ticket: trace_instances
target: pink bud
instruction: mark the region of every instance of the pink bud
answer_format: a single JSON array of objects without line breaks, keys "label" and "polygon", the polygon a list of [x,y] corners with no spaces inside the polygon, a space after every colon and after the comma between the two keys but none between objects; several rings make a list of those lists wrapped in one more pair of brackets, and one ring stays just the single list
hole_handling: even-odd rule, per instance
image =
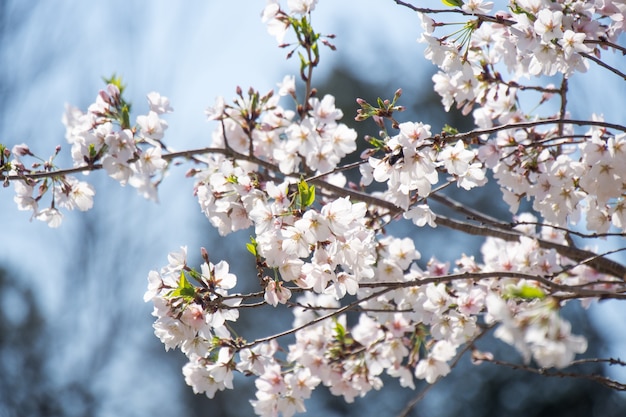
[{"label": "pink bud", "polygon": [[201,255],[204,261],[208,264],[209,264],[209,257],[208,252],[205,247],[201,247]]},{"label": "pink bud", "polygon": [[12,149],[12,153],[18,156],[32,155],[32,154],[27,144],[20,144],[19,145],[15,145]]}]

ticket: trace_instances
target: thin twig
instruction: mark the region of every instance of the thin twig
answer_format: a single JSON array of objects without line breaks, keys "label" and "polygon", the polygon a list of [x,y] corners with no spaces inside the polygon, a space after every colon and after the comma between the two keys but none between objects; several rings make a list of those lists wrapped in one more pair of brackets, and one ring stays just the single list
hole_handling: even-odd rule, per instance
[{"label": "thin twig", "polygon": [[323,177],[355,168],[368,162],[367,160],[361,160],[341,166],[340,166],[332,170],[322,173],[316,175],[311,177],[306,178],[303,180],[307,182],[323,178]]},{"label": "thin twig", "polygon": [[596,44],[602,46],[604,46],[615,49],[621,52],[623,54],[621,55],[626,55],[626,47],[624,47],[615,43],[611,42],[607,40],[586,40],[582,43],[589,44]]},{"label": "thin twig", "polygon": [[406,2],[399,0],[392,0],[397,4],[408,8],[414,11],[425,14],[435,14],[452,13],[459,14],[465,16],[477,18],[483,21],[502,24],[511,25],[515,24],[517,22],[509,20],[502,17],[466,12],[461,9],[434,9],[418,7]]},{"label": "thin twig", "polygon": [[543,368],[535,368],[528,365],[524,365],[512,363],[495,359],[483,358],[483,361],[510,368],[514,370],[521,370],[547,377],[572,378],[578,378],[587,379],[593,381],[610,388],[621,391],[626,391],[626,384],[598,374],[584,374],[571,372],[553,371]]},{"label": "thin twig", "polygon": [[546,223],[538,222],[516,222],[515,225],[529,225],[541,227],[545,227],[550,228],[568,233],[582,238],[595,238],[618,237],[626,237],[626,233],[617,233],[619,232],[611,233],[584,233],[572,230],[567,228]]},{"label": "thin twig", "polygon": [[411,411],[426,395],[441,379],[439,379],[432,384],[428,384],[425,388],[411,399],[401,411],[396,417],[407,417]]},{"label": "thin twig", "polygon": [[607,363],[612,366],[612,365],[616,365],[626,367],[626,362],[621,360],[618,358],[586,358],[582,359],[576,360],[571,363],[571,365],[585,364],[588,363]]},{"label": "thin twig", "polygon": [[[559,119],[564,119],[567,113],[567,103],[568,83],[568,79],[565,75],[562,78],[561,86],[559,90],[559,94],[561,98],[561,103],[559,113]],[[558,124],[558,134],[562,137],[564,129],[564,124]]]},{"label": "thin twig", "polygon": [[[397,416],[398,417],[407,417],[416,404],[420,402],[434,385],[444,379],[440,377],[434,384],[430,384],[423,390],[411,399]],[[468,341],[460,352],[456,355],[455,359],[451,363],[449,368],[453,369],[456,367],[466,352],[473,348],[474,343],[485,335],[490,330],[492,326],[488,326],[490,327],[483,328],[481,332],[476,335]]]},{"label": "thin twig", "polygon": [[295,333],[305,328],[313,325],[338,315],[357,306],[363,302],[379,296],[391,290],[386,288],[368,296],[358,300],[356,300],[328,314],[316,318],[299,326],[293,328],[273,335],[258,339],[238,347],[240,349],[250,348],[258,344],[266,342]]},{"label": "thin twig", "polygon": [[626,126],[602,121],[594,120],[557,119],[546,119],[526,122],[514,123],[496,126],[491,128],[477,129],[464,133],[446,136],[447,141],[465,140],[474,138],[483,135],[496,133],[500,131],[529,128],[543,125],[558,124],[570,124],[580,126],[595,126],[614,129],[621,131],[626,132]]},{"label": "thin twig", "polygon": [[[584,262],[598,272],[614,276],[622,280],[626,280],[626,266],[606,258],[598,258],[596,253],[533,237],[537,242],[539,246],[545,249],[553,249],[563,256],[578,262]],[[480,236],[489,236],[499,238],[508,241],[518,241],[520,237],[525,235],[518,231],[497,229],[484,225],[477,225],[468,223],[438,215],[435,222],[439,225],[461,231],[468,234]]]},{"label": "thin twig", "polygon": [[580,55],[594,62],[600,66],[604,68],[617,75],[623,79],[626,80],[626,74],[613,67],[609,65],[603,61],[590,54],[581,52]]},{"label": "thin twig", "polygon": [[552,293],[559,293],[558,298],[568,298],[567,293],[574,295],[579,298],[597,297],[621,299],[626,299],[626,294],[622,293],[625,289],[619,290],[597,290],[581,288],[580,286],[571,286],[564,284],[560,284],[551,280],[552,276],[543,276],[511,271],[492,271],[488,272],[470,272],[456,273],[438,276],[432,276],[420,277],[414,280],[398,282],[384,282],[362,283],[358,284],[362,288],[385,288],[389,291],[402,288],[417,287],[433,283],[445,283],[462,280],[480,281],[486,279],[510,278],[517,279],[522,279],[539,282],[552,291]]}]

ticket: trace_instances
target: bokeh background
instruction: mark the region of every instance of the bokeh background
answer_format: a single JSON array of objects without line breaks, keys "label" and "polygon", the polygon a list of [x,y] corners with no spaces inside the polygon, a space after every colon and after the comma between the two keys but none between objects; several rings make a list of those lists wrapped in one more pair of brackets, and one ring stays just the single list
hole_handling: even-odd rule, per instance
[{"label": "bokeh background", "polygon": [[[160,189],[160,203],[145,201],[130,187],[122,188],[102,172],[89,175],[97,190],[94,209],[86,213],[66,213],[61,229],[51,229],[15,208],[12,187],[0,191],[0,417],[29,416],[248,416],[254,413],[245,399],[253,397],[252,379],[236,378],[237,391],[219,393],[213,401],[192,393],[180,371],[184,358],[177,352],[166,353],[152,332],[151,306],[142,302],[148,271],[165,265],[168,252],[188,244],[190,256],[199,258],[199,246],[208,247],[212,260],[227,259],[243,284],[256,280],[243,244],[250,232],[246,231],[221,239],[201,214],[183,167],[175,167]],[[10,147],[25,142],[40,157],[47,158],[59,144],[67,151],[61,118],[66,102],[85,109],[103,86],[102,77],[122,75],[135,115],[147,111],[146,94],[154,90],[169,97],[176,112],[168,116],[167,144],[179,150],[209,145],[213,125],[205,120],[204,109],[218,97],[233,98],[236,86],[268,91],[287,74],[297,74],[297,61],[285,61],[286,50],[278,48],[259,18],[264,2],[251,0],[174,2],[163,0],[132,2],[113,0],[107,2],[2,0],[0,10],[0,142]],[[320,32],[336,34],[337,53],[323,48],[322,63],[314,82],[320,93],[334,93],[348,123],[363,135],[376,133],[373,125],[354,125],[355,98],[391,97],[398,87],[405,91],[401,102],[409,108],[401,120],[424,121],[436,131],[446,123],[462,128],[471,126],[458,112],[444,113],[432,91],[432,65],[423,59],[423,46],[415,42],[421,29],[416,14],[390,0],[320,1],[312,21]],[[588,381],[548,379],[486,365],[477,367],[464,360],[448,379],[434,387],[413,410],[411,416],[626,416],[626,398]],[[626,310],[616,303],[605,303],[586,312],[574,304],[565,311],[590,340],[590,356],[626,356]],[[425,387],[420,384],[416,392],[400,388],[393,380],[382,389],[350,405],[320,389],[307,404],[309,416],[394,416]],[[586,77],[573,78],[571,86],[580,92],[570,106],[575,116],[586,117],[596,107],[611,121],[624,124],[620,80],[594,71]],[[433,256],[448,262],[464,252],[479,256],[480,242],[462,236],[399,226],[394,232],[414,239],[424,262]],[[508,210],[499,204],[492,187],[481,193],[454,196],[492,215],[509,218]],[[247,325],[264,333],[288,327],[290,318],[270,313]],[[516,354],[496,341],[486,339],[506,359],[517,360]],[[595,365],[584,370],[624,378],[624,374]],[[72,163],[62,152],[56,162],[63,167]],[[626,65],[623,57],[608,55],[614,65]],[[419,4],[438,6],[439,2],[427,1]],[[600,245],[620,245],[614,241]]]}]

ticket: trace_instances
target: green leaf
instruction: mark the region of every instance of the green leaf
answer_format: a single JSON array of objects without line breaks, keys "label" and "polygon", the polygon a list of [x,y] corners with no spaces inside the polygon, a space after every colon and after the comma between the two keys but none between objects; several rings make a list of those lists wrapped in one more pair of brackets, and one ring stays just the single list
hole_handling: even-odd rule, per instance
[{"label": "green leaf", "polygon": [[510,292],[510,297],[520,298],[526,300],[541,299],[545,299],[546,295],[540,288],[533,286],[524,284],[520,287],[514,287]]},{"label": "green leaf", "polygon": [[377,149],[383,149],[386,145],[385,141],[381,139],[373,137],[369,137],[368,139],[368,143],[369,143]]},{"label": "green leaf", "polygon": [[258,92],[255,92],[252,94],[250,107],[251,111],[255,111],[257,109],[259,100],[259,96]]},{"label": "green leaf", "polygon": [[299,22],[300,24],[300,28],[301,28],[303,32],[308,31],[310,30],[310,26],[308,21],[306,17],[306,15],[304,15]]},{"label": "green leaf", "polygon": [[302,53],[298,52],[298,53],[300,60],[300,72],[302,72],[307,68],[308,64],[307,60],[306,59]]},{"label": "green leaf", "polygon": [[307,207],[311,205],[312,205],[315,200],[315,186],[311,185],[310,187],[309,185],[307,197],[304,202],[304,206]]},{"label": "green leaf", "polygon": [[130,107],[128,104],[124,104],[122,107],[121,119],[120,121],[122,128],[127,129],[131,128],[130,119]]},{"label": "green leaf", "polygon": [[179,282],[179,286],[174,290],[170,292],[169,296],[173,298],[177,297],[181,297],[187,300],[193,299],[195,296],[195,288],[187,279],[183,271],[181,271]]},{"label": "green leaf", "polygon": [[253,255],[256,257],[258,257],[257,247],[257,243],[254,237],[250,236],[250,239],[251,243],[247,243],[246,246],[247,250]]},{"label": "green leaf", "polygon": [[521,7],[516,3],[512,4],[514,5],[509,5],[509,8],[513,14],[523,14],[527,16],[531,22],[535,22],[536,20],[536,16]]},{"label": "green leaf", "polygon": [[448,134],[455,135],[459,133],[458,129],[457,129],[454,127],[450,126],[447,124],[443,127],[442,131]]},{"label": "green leaf", "polygon": [[316,40],[316,39],[315,40],[311,47],[313,54],[314,52],[314,56],[316,59],[316,61],[319,57],[319,49],[318,44]]},{"label": "green leaf", "polygon": [[315,197],[315,186],[309,186],[306,181],[302,180],[298,183],[298,199],[297,201],[300,209],[308,207],[314,203]]},{"label": "green leaf", "polygon": [[463,6],[464,2],[461,0],[442,0],[442,3],[448,6],[453,7],[459,7]]},{"label": "green leaf", "polygon": [[346,330],[342,324],[337,320],[334,320],[334,325],[335,323],[334,329],[336,336],[339,341],[343,341],[345,338],[346,334]]},{"label": "green leaf", "polygon": [[95,148],[95,144],[91,143],[93,144],[89,144],[88,150],[89,156],[92,160],[96,158],[97,152]]}]

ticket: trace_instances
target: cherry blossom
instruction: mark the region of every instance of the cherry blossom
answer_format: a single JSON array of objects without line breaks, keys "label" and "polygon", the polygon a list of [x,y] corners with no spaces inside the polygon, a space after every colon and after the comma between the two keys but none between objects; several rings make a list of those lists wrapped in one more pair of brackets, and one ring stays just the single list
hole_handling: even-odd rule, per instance
[{"label": "cherry blossom", "polygon": [[[426,58],[438,68],[431,81],[446,111],[454,107],[473,118],[475,130],[463,133],[448,125],[439,132],[423,121],[401,121],[400,89],[389,99],[372,104],[358,98],[357,122],[373,121],[372,135],[361,139],[346,123],[333,95],[318,96],[312,81],[323,44],[334,50],[332,35],[322,36],[310,26],[317,0],[268,1],[260,17],[271,36],[300,57],[300,84],[289,74],[268,93],[237,88],[231,101],[220,97],[205,112],[213,128],[207,148],[177,154],[166,146],[168,122],[162,116],[174,111],[167,97],[149,92],[147,113],[131,117],[120,79],[110,78],[85,112],[67,105],[63,120],[74,169],[65,172],[54,163],[60,147],[48,158],[38,157],[26,143],[0,149],[2,179],[14,186],[16,206],[52,227],[60,226],[66,210],[89,210],[94,204],[95,188],[73,174],[102,170],[123,186],[130,185],[146,198],[157,200],[157,190],[171,161],[186,157],[194,162],[188,173],[201,211],[222,236],[242,230],[251,237],[240,260],[256,267],[256,288],[244,293],[227,260],[212,260],[203,248],[200,266],[190,265],[186,245],[170,253],[163,268],[148,272],[144,301],[153,303],[154,332],[167,350],[180,349],[187,359],[182,375],[193,391],[213,398],[219,390],[234,389],[235,372],[253,377],[256,394],[250,402],[257,416],[289,416],[306,411],[306,401],[320,385],[348,401],[382,388],[385,374],[414,390],[416,378],[432,384],[454,371],[458,356],[475,349],[474,340],[489,332],[519,352],[521,369],[566,368],[587,350],[587,342],[560,313],[563,307],[577,298],[585,308],[598,298],[622,298],[624,267],[598,252],[575,245],[572,235],[583,239],[621,237],[626,229],[626,129],[592,113],[587,120],[574,120],[569,113],[570,78],[601,62],[608,50],[619,50],[626,9],[620,2],[518,0],[503,11],[492,12],[493,2],[470,0],[453,10],[419,10]],[[417,248],[424,225],[484,236],[479,255],[451,254],[448,246],[434,248],[439,254],[423,261]],[[510,211],[510,219],[495,219],[454,200],[442,191],[455,184],[461,194],[490,182],[497,184]],[[293,316],[291,329],[249,341],[238,319],[267,307]],[[491,352],[472,352],[477,361],[495,361]],[[466,20],[452,34],[449,23],[458,23],[459,16]],[[393,223],[409,231],[396,238]],[[534,214],[518,212],[526,201]],[[288,34],[296,35],[294,44],[283,44]],[[601,63],[600,67],[620,75],[620,70]],[[344,172],[349,170],[361,175],[357,181]],[[360,156],[345,162],[359,148]],[[547,86],[544,76],[555,77]]]}]

